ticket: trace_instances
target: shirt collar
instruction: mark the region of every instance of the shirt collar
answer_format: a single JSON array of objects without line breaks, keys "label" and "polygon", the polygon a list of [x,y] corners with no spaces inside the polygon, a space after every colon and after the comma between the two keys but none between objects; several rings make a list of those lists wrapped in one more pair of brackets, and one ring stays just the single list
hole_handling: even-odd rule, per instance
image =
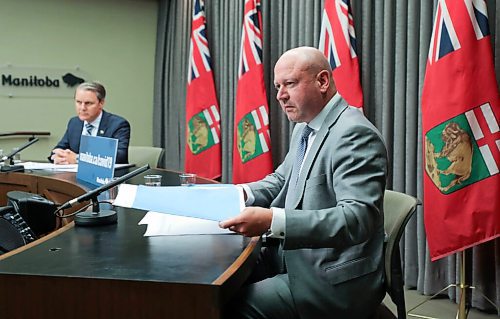
[{"label": "shirt collar", "polygon": [[84,121],[84,127],[87,124],[89,124],[93,125],[94,128],[98,129],[102,118],[103,113],[102,111],[99,115],[94,121],[90,122]]},{"label": "shirt collar", "polygon": [[316,133],[320,129],[328,114],[335,104],[342,98],[340,96],[337,92],[328,102],[318,115],[312,120],[308,123],[308,126],[312,128]]}]

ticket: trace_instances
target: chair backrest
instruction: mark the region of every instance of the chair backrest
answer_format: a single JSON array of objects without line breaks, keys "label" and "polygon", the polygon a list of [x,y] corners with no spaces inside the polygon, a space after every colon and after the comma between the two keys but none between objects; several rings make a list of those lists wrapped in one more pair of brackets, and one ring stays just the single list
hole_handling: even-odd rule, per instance
[{"label": "chair backrest", "polygon": [[163,148],[148,146],[129,146],[128,152],[129,162],[138,166],[142,166],[148,164],[149,164],[151,168],[155,168],[159,166],[159,162],[164,152]]},{"label": "chair backrest", "polygon": [[386,233],[385,252],[385,263],[386,289],[389,295],[396,306],[398,318],[406,318],[406,309],[404,297],[404,282],[402,273],[400,252],[399,247],[399,242],[404,231],[406,224],[416,211],[417,206],[421,202],[416,198],[406,194],[394,191],[386,190],[384,200],[384,228]]}]

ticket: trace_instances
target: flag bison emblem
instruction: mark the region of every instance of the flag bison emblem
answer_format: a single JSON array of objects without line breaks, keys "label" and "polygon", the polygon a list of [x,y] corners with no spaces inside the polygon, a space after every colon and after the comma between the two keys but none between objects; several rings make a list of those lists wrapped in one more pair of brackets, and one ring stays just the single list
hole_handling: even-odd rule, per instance
[{"label": "flag bison emblem", "polygon": [[251,112],[246,114],[237,124],[237,149],[243,163],[245,163],[257,157],[270,151],[269,145],[266,137],[270,136],[269,135],[267,111],[264,106],[260,106],[259,109],[252,110]]},{"label": "flag bison emblem", "polygon": [[203,116],[203,113],[193,116],[190,120],[188,124],[188,144],[190,149],[193,154],[197,154],[202,152],[203,150],[207,149],[207,145],[209,144],[209,131],[210,129],[208,124]]},{"label": "flag bison emblem", "polygon": [[71,73],[66,73],[66,74],[62,76],[63,82],[67,84],[68,87],[73,87],[76,85],[83,83],[85,80],[76,76]]},{"label": "flag bison emblem", "polygon": [[240,154],[243,164],[252,158],[253,158],[256,151],[257,131],[254,124],[248,118],[244,118],[239,124],[237,133],[238,141],[238,150]]},{"label": "flag bison emblem", "polygon": [[204,151],[209,149],[219,143],[220,141],[217,131],[220,128],[218,119],[219,119],[218,111],[213,104],[208,108],[204,109],[197,114],[191,117],[187,125],[187,143],[192,153],[196,155],[201,153]]},{"label": "flag bison emblem", "polygon": [[[426,171],[433,181],[435,185],[439,187],[441,191],[446,192],[456,185],[458,185],[465,181],[471,176],[472,168],[472,160],[473,150],[470,135],[465,131],[455,122],[451,122],[447,124],[442,132],[442,139],[444,145],[440,152],[436,152],[433,144],[426,137]],[[453,174],[453,177],[447,186],[442,186],[439,177],[440,174],[447,175]],[[448,160],[450,164],[447,168],[439,170],[436,159],[441,158]]]},{"label": "flag bison emblem", "polygon": [[[448,120],[430,129],[425,135],[424,147],[425,171],[436,187],[444,194],[449,194],[494,175],[499,173],[497,161],[493,155],[489,145],[484,142],[490,140],[483,137],[489,135],[488,129],[482,129],[478,124],[477,116],[483,116],[491,127],[497,127],[490,133],[494,140],[499,127],[491,106],[487,103]],[[492,146],[498,145],[498,140]]]}]

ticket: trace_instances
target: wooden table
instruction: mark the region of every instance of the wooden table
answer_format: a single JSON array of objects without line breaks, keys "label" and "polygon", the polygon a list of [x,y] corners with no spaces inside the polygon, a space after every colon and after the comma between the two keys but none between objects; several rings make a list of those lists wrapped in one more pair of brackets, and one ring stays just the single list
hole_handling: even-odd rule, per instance
[{"label": "wooden table", "polygon": [[[137,225],[146,212],[132,209],[115,208],[118,213],[118,224],[98,227],[77,227],[71,222],[49,235],[9,253],[0,256],[0,316],[4,318],[221,318],[221,308],[246,280],[257,257],[260,245],[258,238],[247,238],[237,235],[199,235],[144,237],[145,227]],[[0,174],[0,192],[5,191],[15,174],[25,181],[35,191],[53,190],[54,186],[64,180],[70,193],[57,196],[77,196],[86,191],[86,187],[79,185],[71,175],[44,176],[32,174],[9,173],[10,177]],[[164,176],[163,185],[178,185],[177,172],[150,170],[143,174],[160,173]],[[143,176],[138,176],[130,181],[140,182]],[[81,189],[74,193],[71,184]]]}]

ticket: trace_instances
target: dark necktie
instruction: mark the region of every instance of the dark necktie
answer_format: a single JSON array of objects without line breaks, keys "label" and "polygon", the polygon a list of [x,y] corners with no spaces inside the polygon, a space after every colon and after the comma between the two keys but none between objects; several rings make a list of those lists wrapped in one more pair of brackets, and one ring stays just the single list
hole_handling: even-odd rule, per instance
[{"label": "dark necktie", "polygon": [[87,123],[86,125],[85,123],[85,127],[86,129],[87,135],[91,136],[92,135],[92,131],[94,126],[91,124]]},{"label": "dark necktie", "polygon": [[289,202],[294,196],[295,190],[300,173],[301,166],[307,149],[308,141],[309,136],[313,129],[307,125],[303,129],[297,150],[295,161],[293,166],[287,193],[285,206],[287,207]]}]

